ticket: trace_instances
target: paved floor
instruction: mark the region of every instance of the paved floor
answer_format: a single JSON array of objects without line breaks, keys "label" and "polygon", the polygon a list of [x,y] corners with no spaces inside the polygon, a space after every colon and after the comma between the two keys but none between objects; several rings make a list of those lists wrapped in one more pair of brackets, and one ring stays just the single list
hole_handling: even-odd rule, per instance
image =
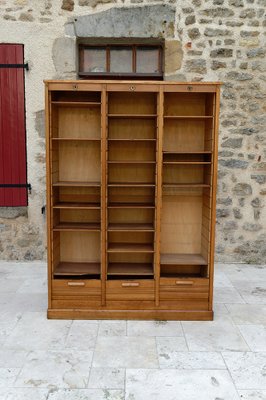
[{"label": "paved floor", "polygon": [[46,269],[44,263],[16,263],[0,262],[0,400],[187,400],[266,400],[266,266],[255,266],[231,264],[216,266],[215,293],[215,320],[210,322],[88,321],[63,321],[46,319]]}]

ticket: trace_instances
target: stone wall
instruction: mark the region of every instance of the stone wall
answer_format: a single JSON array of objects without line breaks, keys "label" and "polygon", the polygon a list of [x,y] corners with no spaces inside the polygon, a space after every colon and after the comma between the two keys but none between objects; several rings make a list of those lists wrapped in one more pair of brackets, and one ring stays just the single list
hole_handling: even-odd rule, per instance
[{"label": "stone wall", "polygon": [[140,37],[159,37],[165,39],[166,62],[165,67],[165,79],[184,81],[222,81],[219,145],[219,175],[217,201],[216,261],[265,263],[266,249],[266,209],[265,205],[266,187],[266,103],[265,18],[266,0],[185,0],[181,2],[176,0],[163,1],[139,0],[0,0],[0,40],[4,43],[23,43],[25,47],[25,61],[29,62],[30,70],[25,72],[28,180],[34,188],[29,196],[29,206],[25,208],[0,208],[0,259],[41,259],[45,257],[45,219],[40,210],[45,203],[45,160],[43,79],[76,78],[76,42],[78,37]]}]

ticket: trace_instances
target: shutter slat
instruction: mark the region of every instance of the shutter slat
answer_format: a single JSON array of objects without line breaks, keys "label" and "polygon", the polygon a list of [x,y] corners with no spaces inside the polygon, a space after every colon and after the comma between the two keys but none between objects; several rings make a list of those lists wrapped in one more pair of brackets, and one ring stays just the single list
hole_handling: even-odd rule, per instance
[{"label": "shutter slat", "polygon": [[[0,184],[27,184],[26,163],[26,146],[25,123],[24,79],[24,68],[0,68],[0,75],[0,135]],[[0,206],[23,206],[27,205],[27,188],[0,188]],[[0,64],[24,64],[23,45],[0,44]]]}]

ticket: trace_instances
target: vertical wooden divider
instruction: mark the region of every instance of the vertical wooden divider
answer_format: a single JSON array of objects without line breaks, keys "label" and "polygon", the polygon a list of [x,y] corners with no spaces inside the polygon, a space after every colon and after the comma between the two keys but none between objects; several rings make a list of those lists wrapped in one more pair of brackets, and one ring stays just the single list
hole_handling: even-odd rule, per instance
[{"label": "vertical wooden divider", "polygon": [[215,101],[214,116],[215,114],[213,137],[212,160],[213,160],[212,167],[212,177],[211,200],[211,216],[210,237],[210,241],[209,274],[209,310],[212,311],[213,299],[213,286],[214,266],[215,244],[215,233],[216,211],[216,192],[217,186],[218,152],[218,140],[219,118],[220,96],[220,86],[217,85],[216,90],[215,97]]},{"label": "vertical wooden divider", "polygon": [[160,84],[159,91],[157,95],[157,144],[156,148],[157,150],[156,159],[157,167],[155,199],[155,216],[156,214],[155,221],[155,271],[155,302],[156,306],[159,306],[159,300],[160,278],[160,246],[161,216],[162,192],[162,157],[163,135],[163,97],[164,95],[163,88]]},{"label": "vertical wooden divider", "polygon": [[48,85],[46,82],[45,87],[45,109],[49,112],[46,112],[45,122],[46,134],[46,174],[46,197],[47,205],[46,203],[47,223],[47,259],[48,267],[47,271],[48,275],[48,309],[51,308],[52,300],[51,290],[52,274],[52,240],[51,217],[51,205],[52,201],[51,198],[52,194],[51,187],[51,161],[50,156],[51,150],[50,152],[51,140],[51,117],[52,119],[51,111],[51,107],[50,94],[48,89]]},{"label": "vertical wooden divider", "polygon": [[101,293],[101,302],[104,306],[106,302],[106,278],[107,270],[106,247],[106,233],[107,229],[106,224],[107,195],[106,190],[106,175],[107,171],[106,164],[106,154],[107,148],[106,144],[107,138],[107,102],[106,85],[104,84],[102,85],[101,100],[101,284],[102,288]]}]

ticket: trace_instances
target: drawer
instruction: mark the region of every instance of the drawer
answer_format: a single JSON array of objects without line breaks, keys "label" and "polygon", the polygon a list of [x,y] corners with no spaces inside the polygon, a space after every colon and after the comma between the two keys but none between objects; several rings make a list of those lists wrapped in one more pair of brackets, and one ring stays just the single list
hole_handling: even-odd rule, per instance
[{"label": "drawer", "polygon": [[117,280],[115,281],[107,281],[106,286],[106,299],[111,301],[112,300],[128,300],[126,301],[135,300],[154,300],[155,296],[155,286],[153,280]]},{"label": "drawer", "polygon": [[68,279],[70,280],[52,280],[52,298],[54,299],[60,296],[86,296],[92,298],[96,298],[101,296],[101,280],[74,280]]},{"label": "drawer", "polygon": [[158,92],[159,90],[159,86],[154,84],[143,84],[131,82],[127,83],[119,84],[107,84],[107,91],[112,91],[137,92]]},{"label": "drawer", "polygon": [[183,84],[181,85],[177,84],[173,85],[169,84],[168,85],[164,85],[164,92],[172,92],[195,93],[199,93],[204,92],[208,93],[212,92],[216,92],[216,88],[217,89],[215,84],[210,85],[204,84],[199,85],[195,84]]},{"label": "drawer", "polygon": [[160,278],[160,300],[187,300],[191,299],[192,300],[196,299],[201,300],[208,300],[209,294],[209,279],[203,278]]}]

